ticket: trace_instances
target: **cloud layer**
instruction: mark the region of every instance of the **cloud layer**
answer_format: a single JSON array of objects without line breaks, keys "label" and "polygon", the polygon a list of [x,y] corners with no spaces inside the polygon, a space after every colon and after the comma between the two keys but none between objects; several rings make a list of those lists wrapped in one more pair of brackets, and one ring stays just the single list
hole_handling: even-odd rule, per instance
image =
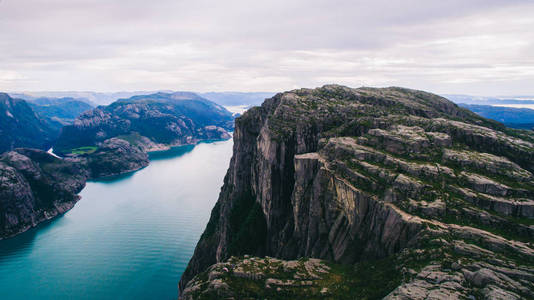
[{"label": "cloud layer", "polygon": [[255,1],[233,0],[221,1],[189,0],[129,1],[105,0],[2,0],[0,6],[0,90],[14,91],[29,90],[89,90],[104,91],[165,89],[207,91],[237,90],[242,91],[278,91],[301,87],[313,87],[329,83],[339,83],[351,86],[404,86],[442,93],[465,93],[487,95],[518,94],[534,94],[534,2],[525,0],[470,0],[431,1],[409,0],[350,1],[332,0]]}]

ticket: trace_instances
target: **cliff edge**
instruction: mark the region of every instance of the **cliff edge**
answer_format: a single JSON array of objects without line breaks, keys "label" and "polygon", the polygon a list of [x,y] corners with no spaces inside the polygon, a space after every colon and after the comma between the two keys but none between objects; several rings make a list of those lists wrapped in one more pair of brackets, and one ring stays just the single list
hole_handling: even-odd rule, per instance
[{"label": "cliff edge", "polygon": [[[463,298],[514,299],[534,297],[534,132],[507,129],[502,124],[478,116],[437,95],[403,88],[350,88],[333,84],[315,89],[300,89],[278,94],[235,120],[234,152],[218,201],[212,211],[211,218],[179,283],[182,298],[208,298],[214,295],[233,297],[265,297],[273,288],[279,297],[301,297],[320,298],[330,295],[335,298],[387,297],[391,299]],[[338,285],[306,284],[295,286],[286,280],[297,280],[249,267],[256,264],[243,256],[276,257],[283,266],[291,260],[312,258],[320,259],[333,270],[331,275],[339,276]],[[375,274],[388,274],[372,296],[360,277],[375,278]],[[347,267],[351,270],[341,273],[335,270]],[[316,267],[329,273],[327,267]]]}]

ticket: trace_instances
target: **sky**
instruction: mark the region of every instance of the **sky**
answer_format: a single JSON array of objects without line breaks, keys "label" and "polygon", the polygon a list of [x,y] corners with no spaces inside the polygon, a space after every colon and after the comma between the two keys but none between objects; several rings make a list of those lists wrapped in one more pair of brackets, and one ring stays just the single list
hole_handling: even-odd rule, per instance
[{"label": "sky", "polygon": [[534,95],[534,0],[376,0],[372,1],[310,0],[272,0],[268,1],[232,0],[219,1],[185,0],[0,0],[0,91],[58,91],[77,90],[106,92],[148,90],[235,91],[278,91],[336,83],[353,87],[366,86],[401,86],[445,94],[465,94],[489,96],[506,95]]}]

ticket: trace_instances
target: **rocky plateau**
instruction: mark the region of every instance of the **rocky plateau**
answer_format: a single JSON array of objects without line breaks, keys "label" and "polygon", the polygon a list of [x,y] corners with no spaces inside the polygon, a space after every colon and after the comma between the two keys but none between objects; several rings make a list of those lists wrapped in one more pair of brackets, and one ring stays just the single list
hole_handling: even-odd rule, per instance
[{"label": "rocky plateau", "polygon": [[534,299],[534,131],[508,129],[500,123],[483,118],[437,95],[403,88],[350,88],[334,84],[315,89],[300,89],[278,94],[236,119],[233,156],[218,200],[212,211],[210,220],[180,281],[180,298],[185,299],[378,299]]}]

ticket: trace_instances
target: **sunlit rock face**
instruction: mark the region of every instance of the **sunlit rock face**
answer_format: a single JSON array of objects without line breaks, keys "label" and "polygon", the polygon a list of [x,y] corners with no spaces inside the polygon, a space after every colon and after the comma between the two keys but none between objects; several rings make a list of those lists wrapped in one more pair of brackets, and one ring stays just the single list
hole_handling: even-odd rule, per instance
[{"label": "sunlit rock face", "polygon": [[[351,88],[329,84],[319,89],[301,89],[278,94],[236,119],[233,157],[218,201],[212,212],[210,221],[180,282],[181,291],[190,291],[194,283],[196,296],[209,289],[210,280],[203,275],[210,265],[227,261],[230,257],[243,255],[270,256],[285,260],[313,257],[337,264],[359,266],[363,263],[390,260],[396,274],[380,287],[381,295],[393,299],[459,298],[474,296],[488,299],[534,297],[534,247],[534,179],[534,136],[532,132],[509,129],[498,123],[478,116],[437,95],[403,88]],[[243,292],[243,285],[232,285],[232,277],[221,276],[219,286],[230,296],[264,297],[251,291]],[[377,274],[384,270],[377,266]]]}]

